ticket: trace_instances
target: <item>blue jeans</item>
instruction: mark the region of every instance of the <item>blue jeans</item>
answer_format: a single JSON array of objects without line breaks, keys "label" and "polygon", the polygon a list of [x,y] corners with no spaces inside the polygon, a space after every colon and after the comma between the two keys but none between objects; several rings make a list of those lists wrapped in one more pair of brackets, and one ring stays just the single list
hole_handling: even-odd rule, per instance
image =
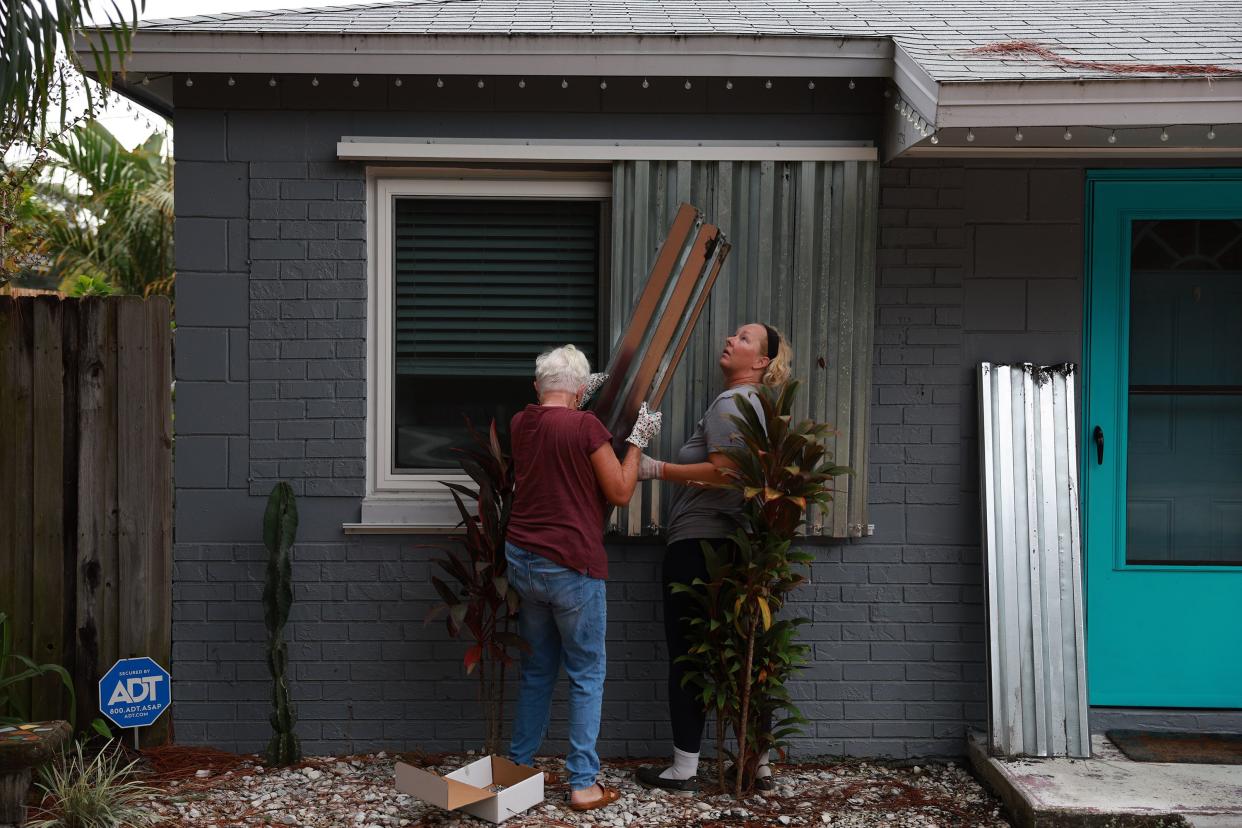
[{"label": "blue jeans", "polygon": [[519,614],[519,633],[530,646],[531,652],[523,654],[519,694],[510,750],[511,761],[529,766],[548,729],[553,689],[562,661],[571,684],[569,699],[569,752],[565,761],[571,789],[580,790],[594,785],[600,765],[595,746],[599,731],[605,672],[606,593],[605,582],[559,565],[506,542],[506,556],[509,566],[508,579],[522,598]]}]

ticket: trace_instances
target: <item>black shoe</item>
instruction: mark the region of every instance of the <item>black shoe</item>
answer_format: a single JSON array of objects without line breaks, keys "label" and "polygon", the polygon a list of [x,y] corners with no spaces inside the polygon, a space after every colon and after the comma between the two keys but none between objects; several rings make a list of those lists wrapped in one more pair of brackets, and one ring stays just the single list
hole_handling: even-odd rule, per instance
[{"label": "black shoe", "polygon": [[635,772],[635,776],[638,782],[644,786],[685,793],[695,793],[699,789],[697,776],[685,780],[671,779],[660,776],[664,768],[645,766],[640,766]]}]

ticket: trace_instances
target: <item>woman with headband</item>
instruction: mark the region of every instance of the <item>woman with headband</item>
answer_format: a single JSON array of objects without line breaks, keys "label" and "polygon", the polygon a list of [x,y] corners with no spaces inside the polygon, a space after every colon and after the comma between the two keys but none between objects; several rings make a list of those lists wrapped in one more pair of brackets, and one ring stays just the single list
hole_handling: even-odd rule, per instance
[{"label": "woman with headband", "polygon": [[[757,393],[758,385],[781,386],[790,376],[791,349],[774,327],[759,323],[744,324],[727,341],[718,361],[726,389],[714,399],[686,442],[676,454],[677,463],[659,461],[643,455],[640,459],[639,480],[658,479],[679,483],[671,501],[662,579],[664,624],[669,658],[668,692],[670,717],[673,733],[673,761],[668,767],[639,767],[636,778],[645,785],[678,791],[696,791],[699,753],[705,721],[705,711],[693,687],[681,686],[686,667],[677,660],[688,652],[691,627],[684,619],[701,611],[691,596],[673,594],[669,588],[672,583],[691,584],[697,577],[707,580],[708,574],[702,548],[703,541],[718,549],[732,545],[730,539],[742,523],[743,499],[740,492],[697,484],[727,482],[720,470],[735,467],[720,449],[744,444],[731,417],[739,415],[739,406],[746,403],[761,411]],[[756,786],[761,790],[771,790],[774,786],[765,756],[757,773]]]}]

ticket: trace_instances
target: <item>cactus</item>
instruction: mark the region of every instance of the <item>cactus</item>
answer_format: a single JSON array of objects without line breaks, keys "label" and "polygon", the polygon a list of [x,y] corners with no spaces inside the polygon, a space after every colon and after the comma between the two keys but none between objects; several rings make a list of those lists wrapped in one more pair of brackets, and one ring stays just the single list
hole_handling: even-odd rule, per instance
[{"label": "cactus", "polygon": [[268,631],[268,664],[273,680],[273,711],[270,719],[274,733],[267,750],[267,762],[273,766],[284,766],[292,764],[301,758],[300,743],[294,732],[295,716],[286,677],[287,649],[283,633],[292,601],[291,566],[290,553],[296,532],[298,519],[292,488],[284,481],[274,487],[269,498],[264,517],[264,542],[269,554],[263,598],[265,623]]}]

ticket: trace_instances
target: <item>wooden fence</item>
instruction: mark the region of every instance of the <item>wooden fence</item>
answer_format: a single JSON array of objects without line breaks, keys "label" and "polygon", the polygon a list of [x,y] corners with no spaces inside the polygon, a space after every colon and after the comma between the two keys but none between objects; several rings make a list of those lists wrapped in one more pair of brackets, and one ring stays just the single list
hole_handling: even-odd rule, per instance
[{"label": "wooden fence", "polygon": [[[12,618],[14,651],[44,662],[63,664],[74,678],[79,729],[98,716],[97,681],[117,658],[146,655],[169,668],[171,638],[172,442],[170,309],[167,299],[127,297],[73,299],[0,297],[0,608]],[[34,719],[68,717],[68,701],[59,683],[47,677],[26,691]],[[171,716],[166,713],[142,740],[150,745],[166,741]]]}]

